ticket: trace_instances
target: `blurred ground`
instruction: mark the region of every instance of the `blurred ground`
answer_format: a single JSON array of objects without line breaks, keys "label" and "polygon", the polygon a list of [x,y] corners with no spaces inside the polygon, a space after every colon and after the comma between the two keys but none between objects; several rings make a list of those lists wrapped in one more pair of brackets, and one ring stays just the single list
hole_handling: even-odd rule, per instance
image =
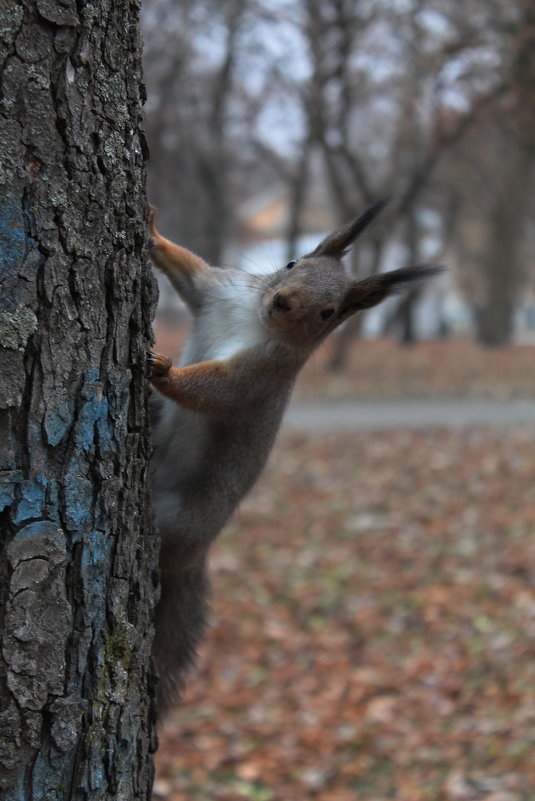
[{"label": "blurred ground", "polygon": [[475,398],[504,399],[535,396],[535,346],[513,346],[501,349],[487,349],[467,340],[454,340],[421,342],[410,348],[401,348],[389,339],[356,342],[346,371],[339,374],[325,374],[324,367],[330,351],[330,343],[326,344],[311,360],[302,375],[297,388],[297,397],[351,398],[374,399],[409,398]]},{"label": "blurred ground", "polygon": [[[181,707],[171,717],[161,735],[156,788],[160,797],[175,800],[269,801],[451,801],[532,801],[535,789],[535,426],[514,427],[317,433],[282,432],[264,476],[212,550],[213,627],[202,650],[200,666]],[[327,384],[336,397],[396,397],[417,395],[418,380],[429,397],[527,397],[533,394],[533,349],[513,348],[492,354],[463,343],[420,345],[407,352],[382,342],[359,345],[353,376],[332,381],[322,371],[321,356],[306,374],[300,392],[318,397]]]}]

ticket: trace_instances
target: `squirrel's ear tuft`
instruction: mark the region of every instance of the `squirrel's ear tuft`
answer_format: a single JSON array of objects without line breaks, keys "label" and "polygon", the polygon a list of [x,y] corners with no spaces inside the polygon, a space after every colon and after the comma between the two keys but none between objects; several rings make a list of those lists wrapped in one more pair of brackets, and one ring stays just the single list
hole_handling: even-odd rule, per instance
[{"label": "squirrel's ear tuft", "polygon": [[370,308],[378,304],[390,296],[410,289],[414,284],[443,272],[446,268],[440,265],[428,264],[423,264],[404,268],[355,281],[346,295],[339,314],[341,320],[358,311]]},{"label": "squirrel's ear tuft", "polygon": [[323,256],[328,256],[336,258],[341,258],[351,245],[358,237],[371,223],[380,213],[389,202],[389,198],[385,198],[375,203],[356,219],[327,236],[316,248],[313,252],[309,253],[306,257]]}]

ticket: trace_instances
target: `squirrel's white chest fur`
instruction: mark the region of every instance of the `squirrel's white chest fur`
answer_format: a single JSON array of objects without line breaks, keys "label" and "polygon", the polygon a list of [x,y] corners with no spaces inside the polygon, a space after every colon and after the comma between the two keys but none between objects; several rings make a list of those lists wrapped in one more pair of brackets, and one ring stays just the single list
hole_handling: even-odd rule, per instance
[{"label": "squirrel's white chest fur", "polygon": [[270,340],[269,332],[262,322],[261,315],[260,287],[255,278],[247,274],[234,271],[222,271],[222,279],[213,285],[199,314],[194,320],[192,333],[186,344],[181,360],[182,366],[208,360],[225,360],[248,348],[262,346]]}]

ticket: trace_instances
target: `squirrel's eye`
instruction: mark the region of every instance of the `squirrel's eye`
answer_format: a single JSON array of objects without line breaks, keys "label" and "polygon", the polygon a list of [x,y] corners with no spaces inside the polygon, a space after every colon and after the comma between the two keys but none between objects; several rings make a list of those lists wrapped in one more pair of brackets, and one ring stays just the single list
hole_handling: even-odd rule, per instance
[{"label": "squirrel's eye", "polygon": [[333,308],[329,308],[324,310],[320,313],[320,315],[323,320],[327,320],[329,318],[333,315],[335,310]]},{"label": "squirrel's eye", "polygon": [[297,260],[292,260],[286,264],[286,269],[292,269],[295,265],[297,262]]}]

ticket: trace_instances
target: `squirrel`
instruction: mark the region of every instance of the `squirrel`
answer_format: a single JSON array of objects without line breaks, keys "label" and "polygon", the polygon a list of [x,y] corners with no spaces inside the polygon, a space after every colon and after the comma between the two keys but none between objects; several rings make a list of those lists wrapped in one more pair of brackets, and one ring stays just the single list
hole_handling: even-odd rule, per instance
[{"label": "squirrel", "polygon": [[158,706],[161,714],[179,696],[206,626],[209,585],[206,565],[208,548],[261,472],[270,452],[298,372],[318,345],[351,315],[377,305],[391,295],[441,271],[441,267],[425,263],[359,279],[349,275],[341,259],[348,249],[385,206],[384,199],[367,209],[361,216],[327,236],[314,250],[269,275],[211,267],[201,257],[159,235],[155,225],[156,209],[149,207],[149,254],[154,265],[165,275],[193,314],[192,328],[178,367],[173,367],[170,358],[149,350],[147,354],[147,373],[155,390],[151,399],[154,452],[151,463],[151,487],[156,526],[161,538],[160,567],[161,594],[156,610],[153,654],[159,675]]}]

